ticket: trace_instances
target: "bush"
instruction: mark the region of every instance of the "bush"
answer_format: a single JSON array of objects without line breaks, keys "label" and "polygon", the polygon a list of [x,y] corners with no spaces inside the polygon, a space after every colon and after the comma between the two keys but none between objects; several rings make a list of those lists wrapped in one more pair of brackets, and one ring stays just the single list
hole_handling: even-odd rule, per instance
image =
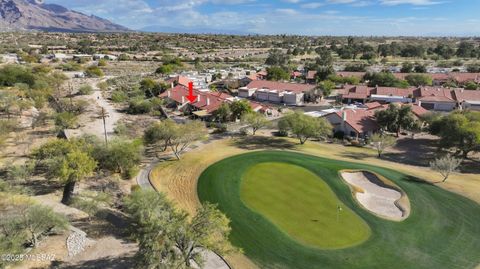
[{"label": "bush", "polygon": [[111,100],[116,103],[120,103],[124,102],[128,100],[128,96],[125,92],[117,90],[115,91],[113,91],[111,95]]},{"label": "bush", "polygon": [[90,85],[83,85],[79,88],[78,93],[81,95],[88,95],[92,94],[94,90],[93,89]]},{"label": "bush", "polygon": [[127,110],[129,114],[143,114],[150,113],[152,110],[152,103],[148,100],[143,99],[139,98],[135,98],[131,100],[130,100],[128,109]]},{"label": "bush", "polygon": [[70,112],[60,112],[62,113],[57,113],[55,116],[55,125],[60,129],[68,129],[77,128],[77,119],[76,115]]},{"label": "bush", "polygon": [[86,76],[91,77],[103,77],[104,75],[103,71],[97,66],[91,66],[87,68],[85,72]]}]

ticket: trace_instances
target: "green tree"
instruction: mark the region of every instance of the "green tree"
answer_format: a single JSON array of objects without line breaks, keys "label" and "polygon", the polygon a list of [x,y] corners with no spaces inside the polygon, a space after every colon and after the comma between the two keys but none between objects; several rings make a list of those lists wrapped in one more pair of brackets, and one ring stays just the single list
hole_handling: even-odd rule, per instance
[{"label": "green tree", "polygon": [[390,104],[386,110],[375,111],[375,116],[380,127],[382,127],[384,130],[396,133],[397,138],[402,130],[410,130],[415,124],[416,120],[411,110],[411,106],[406,106],[408,105],[403,106],[395,104]]},{"label": "green tree", "polygon": [[431,86],[433,83],[432,77],[428,75],[418,74],[409,74],[411,75],[407,75],[405,78],[409,85],[416,86]]},{"label": "green tree", "polygon": [[326,137],[332,134],[333,127],[331,125],[326,119],[322,118],[316,118],[308,116],[300,112],[294,112],[282,118],[279,122],[279,126],[281,126],[280,132],[290,132],[297,137],[302,145],[310,138],[321,138]]},{"label": "green tree", "polygon": [[395,145],[396,143],[396,138],[392,136],[379,134],[375,134],[371,136],[370,141],[371,143],[377,151],[379,159],[382,155],[385,150],[386,149]]},{"label": "green tree", "polygon": [[232,118],[234,121],[242,117],[244,114],[249,113],[253,111],[251,107],[249,102],[246,100],[239,100],[232,102],[230,105],[231,114]]},{"label": "green tree", "polygon": [[263,115],[259,113],[255,112],[251,112],[243,115],[241,119],[242,123],[247,124],[249,125],[252,130],[253,135],[255,135],[258,130],[268,127],[270,125],[268,119]]},{"label": "green tree", "polygon": [[141,159],[142,145],[140,141],[131,141],[116,139],[109,143],[108,147],[102,143],[98,143],[92,154],[95,159],[98,163],[99,168],[105,169],[116,173],[120,173],[124,178],[129,179],[133,177],[138,172]]},{"label": "green tree", "polygon": [[220,107],[214,112],[214,116],[217,121],[221,123],[225,123],[229,121],[232,117],[232,113],[230,107],[230,105],[226,103],[222,103]]},{"label": "green tree", "polygon": [[324,80],[326,81],[321,82],[318,84],[320,89],[321,89],[323,96],[326,97],[330,96],[333,89],[335,89],[336,86],[335,83],[329,80]]},{"label": "green tree", "polygon": [[67,129],[72,129],[77,128],[77,117],[74,113],[70,112],[63,112],[59,113],[55,113],[55,124],[59,130]]},{"label": "green tree", "polygon": [[269,54],[265,62],[265,64],[273,66],[283,66],[287,64],[289,60],[289,56],[285,54],[279,49],[273,49],[269,51]]},{"label": "green tree", "polygon": [[28,207],[20,213],[19,225],[28,233],[29,237],[29,243],[34,247],[38,246],[39,237],[44,233],[54,228],[58,229],[63,230],[67,227],[68,222],[65,216],[55,213],[51,208],[39,205],[33,205]]},{"label": "green tree", "polygon": [[439,147],[448,149],[452,148],[457,150],[456,154],[460,155],[464,158],[467,158],[468,154],[474,151],[480,151],[480,112],[468,111],[470,112],[457,112],[438,118],[431,123],[430,128],[430,133],[434,135],[438,135],[440,139]]},{"label": "green tree", "polygon": [[160,151],[166,151],[171,141],[175,134],[176,123],[171,120],[166,120],[159,122],[155,123],[145,130],[144,136],[143,138],[146,144],[155,146],[155,148],[160,147]]},{"label": "green tree", "polygon": [[55,139],[44,144],[33,152],[33,156],[36,160],[37,166],[44,169],[48,178],[58,179],[65,185],[63,192],[62,203],[69,204],[77,182],[82,180],[91,175],[96,167],[97,163],[90,155],[91,153],[91,146],[88,146],[84,140],[75,140],[69,141],[65,140]]},{"label": "green tree", "polygon": [[273,66],[268,68],[267,69],[267,80],[280,81],[285,80],[289,80],[290,78],[290,74],[285,70],[281,67],[277,66]]},{"label": "green tree", "polygon": [[409,85],[407,81],[401,80],[396,78],[392,73],[388,72],[381,72],[379,73],[367,73],[364,78],[365,81],[368,81],[368,85],[371,87],[381,86],[384,87],[390,87],[407,88]]},{"label": "green tree", "polygon": [[414,66],[412,63],[408,62],[404,62],[402,65],[401,72],[404,73],[409,73],[413,72]]},{"label": "green tree", "polygon": [[234,250],[227,241],[230,232],[229,221],[215,206],[208,204],[197,210],[196,214],[191,219],[185,212],[176,210],[163,194],[150,190],[141,190],[133,192],[125,201],[127,212],[132,218],[132,233],[139,243],[139,250],[135,256],[138,268],[193,268],[192,260],[202,268],[204,260],[199,250],[204,249],[210,250],[222,255],[227,254]]}]

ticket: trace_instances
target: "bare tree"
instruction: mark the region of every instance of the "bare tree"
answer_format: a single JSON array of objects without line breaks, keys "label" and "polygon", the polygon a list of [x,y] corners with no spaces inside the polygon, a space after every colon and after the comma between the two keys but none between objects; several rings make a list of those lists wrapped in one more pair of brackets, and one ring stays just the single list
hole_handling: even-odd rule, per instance
[{"label": "bare tree", "polygon": [[442,182],[444,182],[447,180],[451,173],[455,172],[460,165],[462,161],[462,160],[449,155],[442,158],[435,159],[434,161],[430,162],[430,166],[433,170],[438,172],[439,173],[444,177]]},{"label": "bare tree", "polygon": [[386,149],[395,145],[396,141],[395,137],[387,135],[375,134],[370,139],[372,145],[374,146],[378,153],[378,157],[380,158],[385,149]]}]

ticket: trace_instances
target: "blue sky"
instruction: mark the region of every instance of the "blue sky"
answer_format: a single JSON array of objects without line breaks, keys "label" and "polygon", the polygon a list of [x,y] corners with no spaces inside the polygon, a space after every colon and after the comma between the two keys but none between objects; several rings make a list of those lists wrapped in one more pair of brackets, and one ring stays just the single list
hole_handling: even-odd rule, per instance
[{"label": "blue sky", "polygon": [[140,29],[153,26],[158,30],[171,28],[188,31],[203,29],[232,32],[267,34],[337,35],[480,35],[480,0],[324,0],[318,1],[304,0],[132,0],[47,0],[46,3],[57,3],[85,13],[100,16],[133,29]]}]

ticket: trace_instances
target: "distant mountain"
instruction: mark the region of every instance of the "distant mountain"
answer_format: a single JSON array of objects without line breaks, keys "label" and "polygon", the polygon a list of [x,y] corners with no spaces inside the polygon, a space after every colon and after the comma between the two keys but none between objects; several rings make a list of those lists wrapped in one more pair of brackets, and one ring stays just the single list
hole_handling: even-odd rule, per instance
[{"label": "distant mountain", "polygon": [[248,35],[255,34],[250,32],[237,30],[224,30],[208,28],[185,28],[169,27],[156,25],[152,25],[150,26],[144,27],[138,30],[141,31],[145,32],[168,33],[176,33],[199,34],[217,34],[238,35]]},{"label": "distant mountain", "polygon": [[48,31],[71,32],[117,32],[130,31],[127,28],[96,16],[89,16],[79,12],[71,10],[59,5],[53,4],[47,4],[42,0],[0,0],[0,31],[25,30],[39,30]]}]

